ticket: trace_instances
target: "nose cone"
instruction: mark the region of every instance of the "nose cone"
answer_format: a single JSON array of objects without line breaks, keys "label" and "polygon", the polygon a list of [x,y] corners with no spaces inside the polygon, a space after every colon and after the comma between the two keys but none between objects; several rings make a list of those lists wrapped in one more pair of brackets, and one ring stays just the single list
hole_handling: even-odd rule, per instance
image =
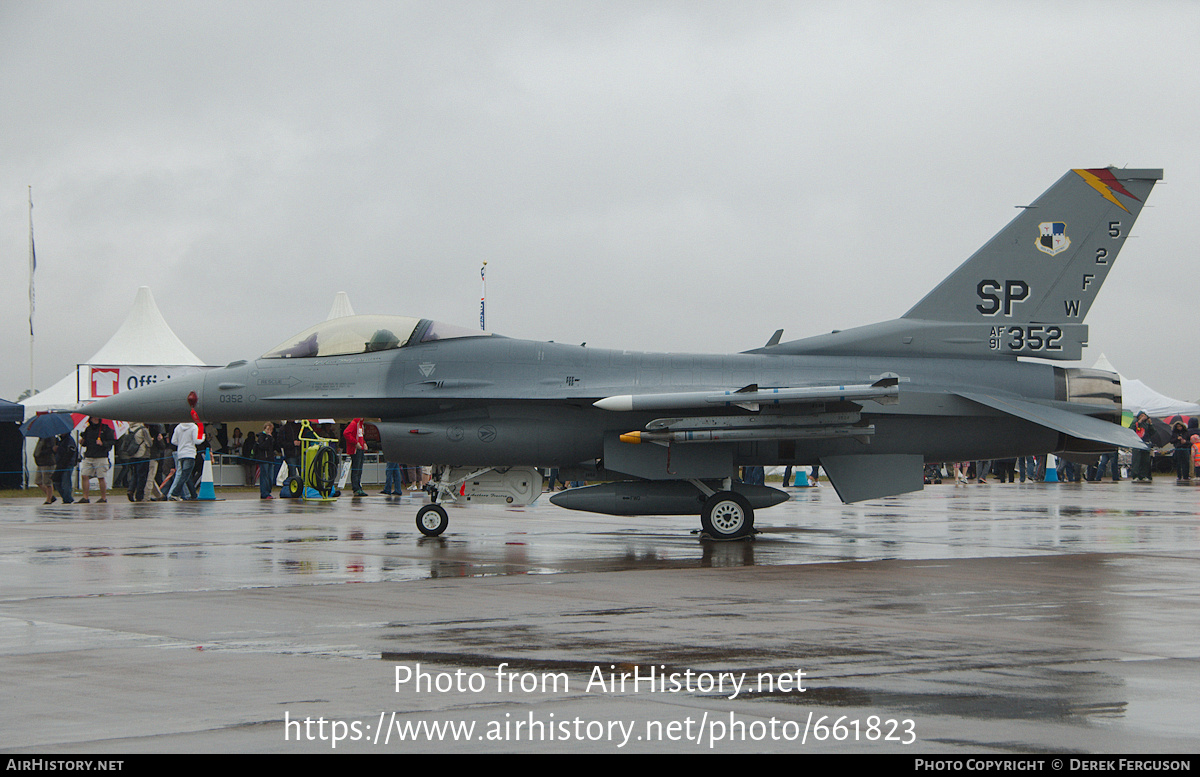
[{"label": "nose cone", "polygon": [[190,409],[187,399],[190,392],[194,391],[203,403],[204,373],[179,377],[159,383],[121,392],[117,395],[96,401],[87,407],[86,412],[104,419],[167,423],[177,423],[191,420]]}]

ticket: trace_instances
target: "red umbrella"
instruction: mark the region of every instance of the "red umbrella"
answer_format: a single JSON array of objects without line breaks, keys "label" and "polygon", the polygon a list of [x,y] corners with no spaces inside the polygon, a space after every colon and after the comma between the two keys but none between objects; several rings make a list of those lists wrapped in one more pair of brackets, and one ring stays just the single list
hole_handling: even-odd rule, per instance
[{"label": "red umbrella", "polygon": [[[1177,415],[1166,416],[1163,420],[1170,430],[1168,434],[1167,442],[1173,442],[1174,428],[1176,424],[1181,424],[1188,429],[1191,416]],[[1191,430],[1188,435],[1194,434],[1196,432]]]},{"label": "red umbrella", "polygon": [[[113,429],[114,433],[119,437],[128,426],[126,422],[120,422],[107,419],[99,419],[102,424],[108,426]],[[90,416],[86,413],[71,413],[71,417],[75,424],[74,431],[80,431],[85,427]]]}]

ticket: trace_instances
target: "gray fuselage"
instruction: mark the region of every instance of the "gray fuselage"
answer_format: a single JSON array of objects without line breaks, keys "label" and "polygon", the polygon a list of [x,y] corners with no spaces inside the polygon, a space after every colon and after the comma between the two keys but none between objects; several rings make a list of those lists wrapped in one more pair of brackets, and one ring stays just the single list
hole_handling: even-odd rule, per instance
[{"label": "gray fuselage", "polygon": [[[207,422],[329,417],[378,419],[386,457],[394,461],[503,466],[570,466],[603,458],[606,439],[644,427],[665,412],[611,412],[592,407],[595,400],[614,395],[731,389],[744,386],[775,387],[869,383],[889,375],[899,377],[899,402],[886,406],[867,401],[861,406],[863,423],[875,426],[870,439],[762,440],[730,443],[735,465],[812,464],[824,456],[851,454],[919,454],[928,461],[1006,458],[1061,449],[1059,433],[1003,414],[958,396],[956,392],[997,393],[1044,401],[1064,400],[1054,366],[1012,360],[932,358],[800,356],[753,354],[714,355],[630,352],[490,336],[457,338],[373,353],[309,358],[262,358],[122,394],[103,403],[106,417],[168,422],[188,419],[187,392],[196,390],[198,415]],[[784,416],[842,408],[784,405],[762,408],[760,413]],[[1112,405],[1070,406],[1095,415],[1112,415]],[[736,406],[712,407],[711,414],[748,414]]]}]

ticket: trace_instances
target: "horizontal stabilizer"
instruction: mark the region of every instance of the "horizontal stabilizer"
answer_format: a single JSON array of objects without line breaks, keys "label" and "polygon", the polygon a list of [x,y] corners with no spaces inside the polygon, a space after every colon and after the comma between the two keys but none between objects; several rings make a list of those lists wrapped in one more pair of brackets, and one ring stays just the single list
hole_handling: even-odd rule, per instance
[{"label": "horizontal stabilizer", "polygon": [[1081,440],[1086,440],[1119,447],[1142,449],[1146,447],[1136,433],[1129,429],[1111,422],[1078,413],[1051,407],[1023,400],[968,392],[957,392],[959,396],[989,407]]},{"label": "horizontal stabilizer", "polygon": [[820,462],[841,500],[846,503],[851,503],[922,490],[924,483],[924,461],[921,455],[891,454],[864,454],[821,457]]}]

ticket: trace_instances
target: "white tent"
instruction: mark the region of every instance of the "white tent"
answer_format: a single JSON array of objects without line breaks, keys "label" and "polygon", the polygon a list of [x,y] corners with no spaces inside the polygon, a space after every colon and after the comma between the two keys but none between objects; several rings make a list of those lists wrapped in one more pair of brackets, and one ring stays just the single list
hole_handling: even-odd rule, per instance
[{"label": "white tent", "polygon": [[326,320],[342,317],[355,315],[347,294],[345,291],[340,291],[335,295],[335,299]]},{"label": "white tent", "polygon": [[[86,401],[96,397],[110,395],[130,386],[167,379],[172,376],[194,372],[205,368],[205,363],[183,344],[164,319],[149,288],[144,286],[138,289],[131,309],[124,322],[106,343],[89,359],[48,389],[30,397],[24,403],[26,419],[38,412],[54,409],[75,409],[82,399]],[[89,390],[101,374],[109,383],[102,392]]]},{"label": "white tent", "polygon": [[1191,415],[1200,414],[1200,405],[1168,397],[1154,390],[1140,380],[1127,378],[1119,373],[1102,353],[1094,366],[1094,368],[1115,372],[1120,376],[1122,388],[1122,400],[1123,410],[1133,414],[1144,411],[1153,418],[1160,418],[1176,414]]}]

